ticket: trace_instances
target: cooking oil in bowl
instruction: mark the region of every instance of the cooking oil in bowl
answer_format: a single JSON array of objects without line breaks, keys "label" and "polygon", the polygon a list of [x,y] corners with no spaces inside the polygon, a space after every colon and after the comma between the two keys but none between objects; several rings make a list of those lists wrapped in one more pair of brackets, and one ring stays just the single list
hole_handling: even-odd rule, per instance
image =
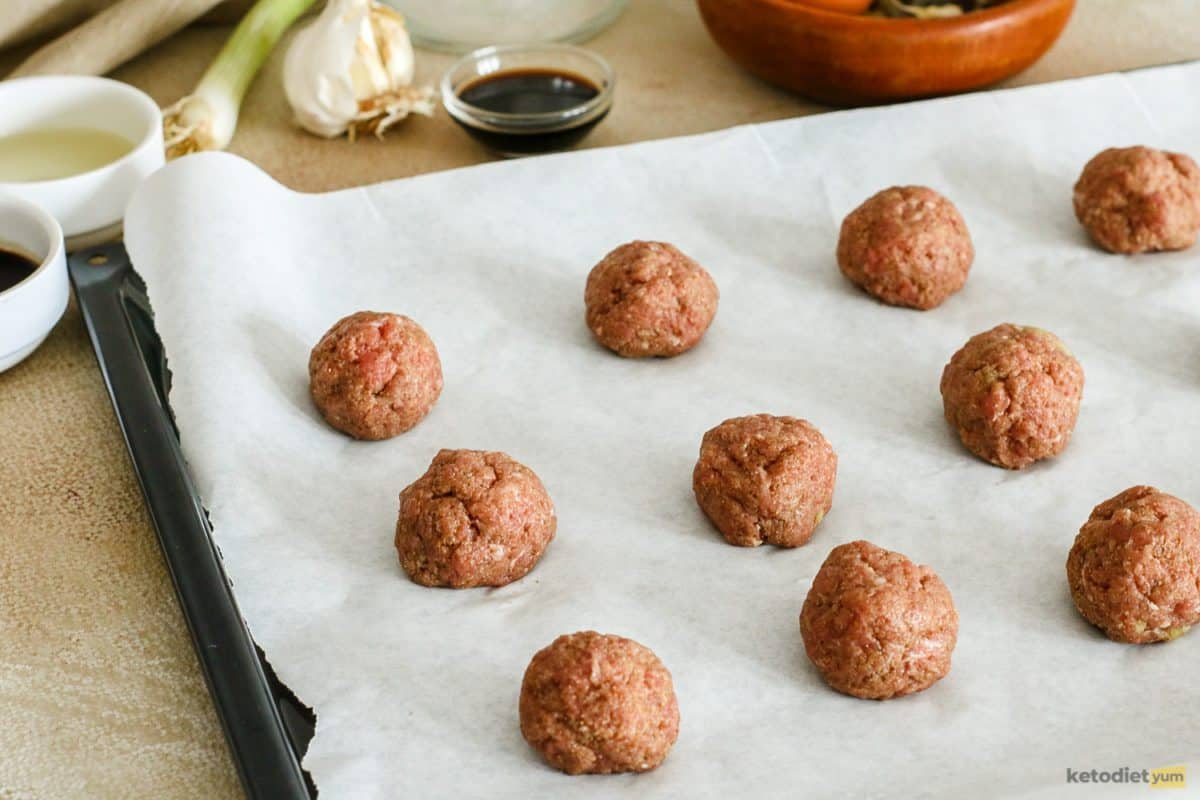
[{"label": "cooking oil in bowl", "polygon": [[54,180],[84,173],[111,164],[131,152],[136,144],[121,136],[107,131],[82,127],[65,127],[27,130],[0,137],[0,182],[30,182]]}]

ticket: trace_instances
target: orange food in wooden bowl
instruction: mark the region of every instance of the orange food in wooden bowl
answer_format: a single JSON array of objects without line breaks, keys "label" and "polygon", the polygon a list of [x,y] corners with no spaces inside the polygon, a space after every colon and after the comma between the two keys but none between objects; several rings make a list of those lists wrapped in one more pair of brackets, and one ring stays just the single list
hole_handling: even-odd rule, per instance
[{"label": "orange food in wooden bowl", "polygon": [[872,4],[873,0],[796,0],[800,3],[811,7],[844,13],[855,14],[861,14],[866,12]]},{"label": "orange food in wooden bowl", "polygon": [[697,0],[701,15],[712,37],[731,58],[759,77],[821,102],[837,105],[862,105],[954,93],[992,84],[1023,70],[1044,54],[1059,36],[1074,9],[1075,0],[1013,0],[982,10],[944,19],[900,19],[840,13],[810,6],[807,0]]}]

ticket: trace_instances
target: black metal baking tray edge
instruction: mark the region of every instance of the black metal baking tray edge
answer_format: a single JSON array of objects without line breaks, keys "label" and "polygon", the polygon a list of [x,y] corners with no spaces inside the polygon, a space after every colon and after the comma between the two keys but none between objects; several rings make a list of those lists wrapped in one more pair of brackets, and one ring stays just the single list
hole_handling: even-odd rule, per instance
[{"label": "black metal baking tray edge", "polygon": [[221,553],[211,537],[211,526],[181,451],[179,434],[167,401],[171,378],[143,283],[120,243],[80,250],[69,257],[68,266],[77,299],[205,677],[246,794],[250,799],[293,800],[316,797],[316,788],[300,763],[314,732],[315,714],[278,681],[247,629],[222,564]]}]

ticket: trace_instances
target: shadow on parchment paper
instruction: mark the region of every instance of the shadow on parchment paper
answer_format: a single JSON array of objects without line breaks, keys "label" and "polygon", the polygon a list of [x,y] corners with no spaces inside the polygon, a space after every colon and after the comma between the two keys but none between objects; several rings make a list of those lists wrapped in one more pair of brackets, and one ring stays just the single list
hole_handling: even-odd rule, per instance
[{"label": "shadow on parchment paper", "polygon": [[[710,231],[711,235],[726,236],[728,245],[736,242],[738,259],[764,274],[773,273],[785,280],[790,288],[806,290],[831,291],[844,296],[859,294],[860,290],[843,277],[837,265],[836,253],[841,221],[812,220],[788,213],[785,205],[781,212],[762,215],[736,215],[736,231]],[[727,199],[714,198],[708,208],[706,196],[692,201],[703,209],[696,213],[701,218],[725,218],[731,216]],[[711,271],[720,287],[722,275],[721,264],[700,261]],[[821,246],[815,248],[804,245],[811,242],[820,242]],[[818,298],[803,296],[815,302]]]},{"label": "shadow on parchment paper", "polygon": [[[936,426],[940,433],[930,440],[930,444],[936,444],[939,451],[948,458],[978,458],[965,447],[958,432],[947,420],[945,415],[944,402],[939,398],[938,402],[929,404],[930,411],[929,416],[931,426]],[[958,464],[947,464],[947,469]]]},{"label": "shadow on parchment paper", "polygon": [[[1063,531],[1048,520],[1046,525],[1022,532],[1022,563],[998,565],[990,560],[985,550],[966,552],[963,560],[974,562],[973,569],[979,574],[991,572],[995,579],[974,581],[969,588],[971,607],[1003,609],[1004,624],[1015,631],[1031,630],[1052,631],[1062,641],[1064,649],[1069,649],[1074,641],[1096,642],[1106,637],[1084,620],[1073,604],[1068,586],[1065,567],[1070,543],[1063,540]],[[1045,518],[1035,514],[1028,518],[1032,522]],[[991,531],[986,535],[997,535],[998,531]]]},{"label": "shadow on parchment paper", "polygon": [[[761,267],[777,273],[786,280],[800,280],[806,288],[833,291],[839,294],[855,294],[858,290],[843,277],[837,265],[836,253],[840,226],[795,219],[779,214],[744,218],[738,232],[739,253]],[[820,242],[820,247],[803,246],[807,242]]]},{"label": "shadow on parchment paper", "polygon": [[[1109,354],[1131,362],[1135,372],[1151,371],[1161,377],[1177,381],[1194,388],[1200,383],[1200,319],[1175,311],[1153,310],[1149,312],[1132,300],[1114,297],[1094,314],[1090,314],[1074,323],[1077,330],[1083,330],[1090,343],[1100,346]],[[1130,345],[1127,333],[1144,326],[1148,313],[1157,314],[1153,324],[1158,331],[1166,331],[1166,335],[1154,337],[1149,345],[1134,349]],[[1129,265],[1128,269],[1137,269],[1141,265]],[[1084,398],[1086,403],[1087,392],[1086,384]],[[1182,349],[1184,354],[1176,354]]]},{"label": "shadow on parchment paper", "polygon": [[[518,721],[519,692],[523,674],[506,674],[482,658],[443,659],[439,667],[437,682],[453,686],[474,687],[474,691],[464,692],[461,702],[444,722],[449,721],[455,728],[455,740],[472,742],[471,751],[491,753],[534,770],[543,770],[554,775],[561,775],[544,761],[523,738]],[[468,698],[479,698],[480,706],[467,708]],[[445,710],[426,707],[429,712],[441,716],[445,714]]]},{"label": "shadow on parchment paper", "polygon": [[[1090,239],[1074,218],[1073,203],[1074,176],[1040,172],[1032,165],[1039,159],[1035,156],[1021,157],[1023,153],[1014,152],[1010,144],[998,142],[986,147],[979,144],[965,150],[950,150],[938,156],[943,173],[961,178],[968,187],[949,199],[955,203],[985,207],[1022,236],[1021,245],[1092,247]],[[976,263],[982,258],[994,263],[1003,258],[1003,252],[976,252]],[[968,228],[975,234],[986,221],[967,218]],[[1019,178],[1025,182],[1020,191],[1014,191],[1012,183]],[[978,158],[980,152],[989,153],[986,159]]]},{"label": "shadow on parchment paper", "polygon": [[[528,338],[536,341],[553,340],[570,344],[579,349],[592,350],[596,346],[584,322],[584,289],[587,273],[592,265],[573,265],[532,248],[508,249],[503,258],[503,264],[494,269],[476,271],[473,277],[481,283],[482,295],[487,298],[490,311],[497,314],[511,327],[525,332]],[[463,258],[484,263],[497,259],[495,252],[467,252],[458,254]],[[472,308],[463,307],[463,314],[472,314]]]},{"label": "shadow on parchment paper", "polygon": [[[671,498],[669,503],[656,502],[651,504],[657,516],[647,521],[662,525],[674,534],[678,534],[710,544],[716,543],[725,544],[722,535],[698,506],[693,490],[692,477],[697,457],[696,453],[676,447],[672,449],[665,448],[657,460],[663,462],[654,468],[655,475],[672,476],[668,486],[656,485],[651,488],[655,496]],[[695,447],[697,451],[703,434],[698,432]]]},{"label": "shadow on parchment paper", "polygon": [[833,245],[828,253],[798,255],[795,261],[785,266],[786,271],[799,280],[809,289],[825,292],[838,296],[852,299],[856,302],[871,303],[881,307],[891,307],[871,295],[867,291],[851,282],[841,271],[837,261],[835,237]]},{"label": "shadow on parchment paper", "polygon": [[307,368],[311,347],[274,321],[262,316],[251,316],[244,319],[242,330],[254,356],[263,371],[277,387],[280,396],[285,398],[298,412],[319,424],[324,424],[309,395]]}]

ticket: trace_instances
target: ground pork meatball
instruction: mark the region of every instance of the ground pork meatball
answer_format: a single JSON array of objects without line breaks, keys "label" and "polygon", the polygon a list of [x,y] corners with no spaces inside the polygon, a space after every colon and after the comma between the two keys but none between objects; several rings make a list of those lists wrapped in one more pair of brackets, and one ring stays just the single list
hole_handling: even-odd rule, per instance
[{"label": "ground pork meatball", "polygon": [[1108,149],[1095,156],[1085,167],[1074,189],[1074,207],[1077,218],[1098,245],[1111,252],[1127,254],[1186,249],[1194,244],[1200,231],[1200,169],[1190,156],[1138,146],[1119,149]]},{"label": "ground pork meatball", "polygon": [[731,545],[751,547],[766,543],[782,547],[796,547],[806,543],[831,507],[837,468],[837,455],[819,430],[807,421],[791,417],[761,414],[727,420],[705,433],[693,474],[693,490],[699,506]]},{"label": "ground pork meatball", "polygon": [[326,333],[312,350],[309,361],[310,393],[320,413],[331,426],[357,439],[378,440],[393,437],[410,429],[426,416],[440,395],[443,384],[440,360],[432,340],[416,322],[402,315],[364,311],[342,318]]},{"label": "ground pork meatball", "polygon": [[981,458],[1004,468],[1021,469],[1033,462],[1060,454],[1068,443],[1078,416],[1085,376],[1078,362],[1055,335],[1037,328],[1003,324],[971,338],[951,359],[944,370],[940,385],[946,420],[955,428],[966,448]]},{"label": "ground pork meatball", "polygon": [[556,532],[556,514],[550,498],[537,474],[504,453],[469,450],[440,450],[425,474],[401,492],[395,543],[401,565],[412,580],[422,585],[461,588],[484,586],[503,586],[524,576],[534,567]]},{"label": "ground pork meatball", "polygon": [[520,728],[525,739],[550,765],[568,774],[642,772],[653,769],[665,759],[679,732],[679,710],[670,672],[651,650],[630,639],[588,631],[561,636],[533,657],[524,675],[519,700]]},{"label": "ground pork meatball", "polygon": [[1200,514],[1184,501],[1148,486],[1134,486],[1096,507],[1079,532],[1067,560],[1067,575],[1072,597],[1081,615],[1115,641],[1131,643],[1144,643],[1173,640],[1200,621]]},{"label": "ground pork meatball", "polygon": [[678,355],[692,348],[699,342],[715,316],[719,295],[715,282],[704,268],[669,243],[634,241],[617,248],[605,256],[590,272],[585,287],[586,322],[596,339],[606,347],[625,357],[668,357]]},{"label": "ground pork meatball", "polygon": [[974,258],[974,248],[964,220],[954,205],[932,189],[919,186],[905,186],[886,189],[874,195],[847,216],[842,225],[837,251],[838,266],[848,279],[885,303],[925,310],[936,307],[964,286]]},{"label": "ground pork meatball", "polygon": [[861,540],[834,547],[818,571],[800,613],[800,628],[807,655],[829,685],[836,690],[860,698],[882,700],[924,690],[948,674],[958,629],[958,617],[949,590],[929,567],[917,565],[904,556]]}]

